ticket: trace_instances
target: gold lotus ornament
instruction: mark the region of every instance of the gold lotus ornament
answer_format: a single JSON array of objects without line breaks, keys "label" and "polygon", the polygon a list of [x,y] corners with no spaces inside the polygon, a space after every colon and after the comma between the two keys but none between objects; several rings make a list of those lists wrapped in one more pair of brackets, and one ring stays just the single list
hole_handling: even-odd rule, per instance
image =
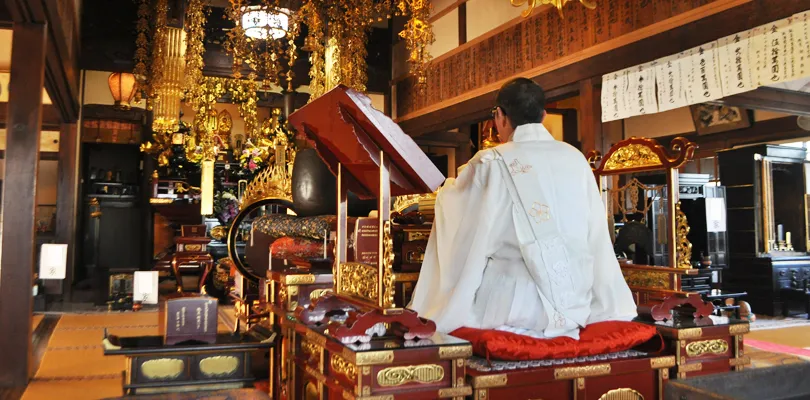
[{"label": "gold lotus ornament", "polygon": [[[516,7],[522,6],[528,3],[527,8],[520,14],[524,17],[527,17],[532,14],[534,8],[538,6],[549,5],[556,7],[561,17],[562,15],[562,9],[565,5],[567,3],[575,0],[510,0],[511,4]],[[595,0],[579,0],[580,3],[587,8],[592,10],[596,8],[596,4]]]}]

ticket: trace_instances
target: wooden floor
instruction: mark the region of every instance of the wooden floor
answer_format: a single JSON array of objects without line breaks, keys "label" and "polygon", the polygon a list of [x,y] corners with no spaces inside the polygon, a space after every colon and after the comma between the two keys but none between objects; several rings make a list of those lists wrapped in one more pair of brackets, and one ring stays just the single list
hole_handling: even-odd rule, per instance
[{"label": "wooden floor", "polygon": [[[32,356],[33,360],[32,371],[37,371],[47,348],[48,343],[61,316],[60,314],[47,314],[40,318],[35,318],[35,326],[33,327],[32,340],[33,349],[32,350]],[[18,400],[22,398],[26,388],[0,388],[0,400]]]}]

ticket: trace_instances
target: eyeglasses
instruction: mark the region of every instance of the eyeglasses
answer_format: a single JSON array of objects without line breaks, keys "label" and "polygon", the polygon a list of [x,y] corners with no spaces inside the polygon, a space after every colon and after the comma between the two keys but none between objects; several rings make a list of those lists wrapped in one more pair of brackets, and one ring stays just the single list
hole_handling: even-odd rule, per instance
[{"label": "eyeglasses", "polygon": [[491,110],[491,117],[494,119],[496,117],[497,113],[499,107],[498,106],[494,106]]}]

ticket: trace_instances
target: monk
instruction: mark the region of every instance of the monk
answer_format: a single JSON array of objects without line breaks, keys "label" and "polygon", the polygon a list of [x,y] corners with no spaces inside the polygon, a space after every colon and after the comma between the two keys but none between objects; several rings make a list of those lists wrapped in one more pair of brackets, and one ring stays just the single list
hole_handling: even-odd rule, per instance
[{"label": "monk", "polygon": [[434,222],[420,276],[409,307],[437,324],[438,332],[449,333],[460,327],[501,330],[541,338],[565,336],[578,339],[580,329],[589,324],[609,320],[632,320],[637,314],[633,297],[621,273],[609,235],[606,212],[591,168],[580,151],[565,143],[555,140],[542,124],[545,114],[545,94],[541,87],[529,79],[519,78],[505,84],[500,90],[492,112],[501,145],[479,152],[459,170],[457,178],[447,180],[437,195]]}]

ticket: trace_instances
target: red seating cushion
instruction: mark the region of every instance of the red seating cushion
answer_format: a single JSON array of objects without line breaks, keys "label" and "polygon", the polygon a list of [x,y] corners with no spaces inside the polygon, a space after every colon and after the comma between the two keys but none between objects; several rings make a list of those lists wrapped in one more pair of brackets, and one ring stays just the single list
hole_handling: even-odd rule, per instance
[{"label": "red seating cushion", "polygon": [[566,337],[559,337],[551,339],[540,339],[503,331],[462,328],[456,330],[450,334],[471,342],[474,354],[480,357],[508,361],[522,361],[571,358],[607,354],[631,349],[648,341],[657,335],[657,329],[653,326],[634,322],[612,321],[606,321],[589,325],[580,331],[580,340],[576,340]]},{"label": "red seating cushion", "polygon": [[270,253],[272,258],[277,259],[282,259],[298,261],[307,261],[311,259],[323,258],[324,251],[323,248],[323,240],[315,240],[299,237],[283,237],[274,241],[270,247]]}]

